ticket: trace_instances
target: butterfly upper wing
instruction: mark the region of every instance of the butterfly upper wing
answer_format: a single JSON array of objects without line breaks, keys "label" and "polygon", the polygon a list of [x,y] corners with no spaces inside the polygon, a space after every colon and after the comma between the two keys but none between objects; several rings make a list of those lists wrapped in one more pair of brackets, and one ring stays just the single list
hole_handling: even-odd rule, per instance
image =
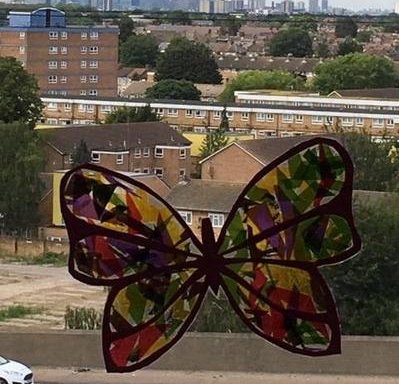
[{"label": "butterfly upper wing", "polygon": [[61,209],[70,239],[70,251],[69,268],[72,275],[79,280],[92,284],[111,285],[116,281],[134,276],[138,278],[159,270],[170,269],[180,269],[193,263],[200,255],[200,243],[186,224],[174,209],[160,197],[143,184],[121,174],[96,166],[88,164],[71,170],[63,177],[60,188],[61,196]]},{"label": "butterfly upper wing", "polygon": [[197,270],[188,269],[180,272],[162,273],[155,275],[150,279],[143,279],[112,288],[105,307],[103,331],[103,347],[106,366],[108,372],[122,372],[133,371],[149,364],[173,346],[182,336],[192,322],[202,302],[207,289],[204,276]]},{"label": "butterfly upper wing", "polygon": [[233,307],[249,327],[262,336],[280,346],[295,352],[312,355],[339,353],[340,339],[339,323],[333,298],[316,266],[335,263],[351,256],[360,249],[360,240],[355,229],[351,209],[352,174],[353,170],[349,156],[336,141],[325,138],[316,138],[298,145],[263,169],[248,185],[238,199],[221,232],[218,242],[219,253],[223,255],[225,264],[222,285]]}]

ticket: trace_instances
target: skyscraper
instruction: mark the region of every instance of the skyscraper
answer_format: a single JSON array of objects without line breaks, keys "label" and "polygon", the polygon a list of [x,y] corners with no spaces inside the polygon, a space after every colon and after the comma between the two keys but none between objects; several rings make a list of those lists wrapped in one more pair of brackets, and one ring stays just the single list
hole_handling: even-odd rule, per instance
[{"label": "skyscraper", "polygon": [[309,0],[309,13],[318,13],[319,11],[319,9],[318,0]]},{"label": "skyscraper", "polygon": [[324,13],[328,13],[328,0],[321,0],[321,12]]}]

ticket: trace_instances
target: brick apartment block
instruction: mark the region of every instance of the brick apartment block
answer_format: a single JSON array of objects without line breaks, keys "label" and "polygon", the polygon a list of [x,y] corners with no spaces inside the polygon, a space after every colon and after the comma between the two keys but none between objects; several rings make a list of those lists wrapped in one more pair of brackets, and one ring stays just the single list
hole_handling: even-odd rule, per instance
[{"label": "brick apartment block", "polygon": [[11,56],[17,58],[29,72],[35,75],[38,81],[41,92],[45,95],[82,96],[98,96],[111,97],[117,95],[118,43],[119,28],[114,26],[67,26],[64,12],[53,8],[41,8],[31,12],[9,12],[9,26],[0,28],[0,56]]}]

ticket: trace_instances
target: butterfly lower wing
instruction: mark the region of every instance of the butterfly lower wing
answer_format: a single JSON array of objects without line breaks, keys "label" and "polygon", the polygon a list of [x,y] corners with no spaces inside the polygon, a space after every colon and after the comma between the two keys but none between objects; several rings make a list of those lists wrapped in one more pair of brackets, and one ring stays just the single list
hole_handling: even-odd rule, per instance
[{"label": "butterfly lower wing", "polygon": [[340,352],[340,328],[333,298],[322,276],[314,265],[309,265],[304,268],[292,263],[288,266],[279,262],[263,263],[246,262],[241,264],[232,264],[226,267],[223,274],[222,286],[233,308],[248,327],[257,334],[278,346],[296,353],[313,356],[328,355]]},{"label": "butterfly lower wing", "polygon": [[144,279],[125,285],[112,287],[105,309],[103,327],[103,348],[106,367],[108,372],[127,372],[139,369],[149,364],[158,358],[176,343],[182,336],[194,319],[202,302],[207,289],[204,276],[195,270],[183,270],[179,272],[158,274],[151,279]]},{"label": "butterfly lower wing", "polygon": [[351,256],[360,249],[360,240],[355,228],[352,215],[352,189],[353,167],[349,156],[340,144],[333,140],[325,138],[315,138],[298,145],[266,167],[253,178],[238,199],[225,223],[218,241],[219,252],[232,262],[236,259],[263,258],[281,260],[299,260],[320,265],[339,262]]},{"label": "butterfly lower wing", "polygon": [[115,281],[135,275],[139,276],[152,273],[154,269],[179,268],[198,257],[200,244],[186,224],[174,209],[160,197],[143,184],[118,173],[89,164],[71,170],[63,177],[60,188],[61,208],[69,236],[71,249],[69,267],[71,274],[76,278],[87,283],[112,285]]}]

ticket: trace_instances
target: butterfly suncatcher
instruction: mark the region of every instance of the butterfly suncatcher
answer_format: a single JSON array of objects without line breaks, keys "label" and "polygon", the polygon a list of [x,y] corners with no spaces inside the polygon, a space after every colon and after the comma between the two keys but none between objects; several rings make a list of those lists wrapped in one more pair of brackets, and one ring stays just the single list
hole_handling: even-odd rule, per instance
[{"label": "butterfly suncatcher", "polygon": [[352,210],[352,185],[353,167],[349,156],[340,144],[329,138],[314,138],[296,146],[269,164],[252,179],[239,196],[226,220],[216,241],[210,220],[206,217],[201,224],[201,242],[194,234],[176,210],[145,185],[124,175],[93,165],[84,165],[67,172],[61,181],[61,209],[70,239],[69,271],[77,279],[88,284],[110,286],[103,319],[103,353],[107,370],[114,372],[134,371],[156,360],[180,339],[193,321],[208,290],[223,291],[232,307],[249,329],[276,345],[293,352],[314,356],[340,353],[340,327],[333,296],[317,267],[337,263],[354,255],[360,248],[360,240],[353,223]]}]

